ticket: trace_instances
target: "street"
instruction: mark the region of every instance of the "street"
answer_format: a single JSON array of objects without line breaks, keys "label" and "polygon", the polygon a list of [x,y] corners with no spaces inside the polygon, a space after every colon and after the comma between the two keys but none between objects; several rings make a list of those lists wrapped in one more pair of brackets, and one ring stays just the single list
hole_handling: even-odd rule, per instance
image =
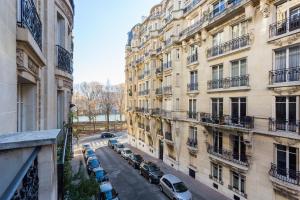
[{"label": "street", "polygon": [[[146,179],[139,174],[139,171],[130,166],[126,160],[125,160],[118,154],[113,150],[107,147],[107,143],[108,139],[101,139],[99,135],[96,135],[85,138],[81,138],[78,144],[80,145],[85,143],[89,143],[95,151],[98,158],[102,166],[108,173],[109,178],[112,184],[115,188],[119,195],[121,199],[130,200],[164,200],[168,199],[164,194],[160,192],[158,186],[154,184],[150,184]],[[172,168],[161,161],[146,154],[134,148],[127,145],[134,152],[142,155],[145,160],[149,160],[156,163],[165,174],[170,173],[175,175],[181,179],[187,186],[191,192],[194,200],[227,200],[227,198],[211,189],[203,184],[180,172]],[[117,138],[116,139],[120,142],[126,145],[127,141],[127,137],[126,133],[119,132],[121,133],[116,133]]]}]

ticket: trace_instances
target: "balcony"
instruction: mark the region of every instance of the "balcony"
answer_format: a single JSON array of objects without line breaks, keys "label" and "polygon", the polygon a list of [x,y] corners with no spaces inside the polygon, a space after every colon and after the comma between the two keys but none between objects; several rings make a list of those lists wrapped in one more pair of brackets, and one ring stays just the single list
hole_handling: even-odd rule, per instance
[{"label": "balcony", "polygon": [[158,96],[162,96],[163,93],[162,88],[157,88],[155,94]]},{"label": "balcony", "polygon": [[210,58],[223,55],[226,54],[231,53],[234,51],[236,51],[246,47],[250,45],[250,36],[251,35],[247,34],[240,37],[236,38],[222,44],[218,45],[212,47],[207,50],[207,57]]},{"label": "balcony", "polygon": [[194,54],[193,54],[187,57],[187,65],[193,64],[198,62],[198,54],[196,53]]},{"label": "balcony", "polygon": [[159,108],[154,108],[156,109],[152,109],[151,112],[152,115],[160,115],[161,113],[161,109]]},{"label": "balcony", "polygon": [[251,116],[235,117],[227,115],[219,116],[215,116],[209,113],[200,113],[200,122],[204,123],[204,125],[216,126],[220,126],[224,128],[232,128],[253,129],[254,127],[254,117]]},{"label": "balcony", "polygon": [[[208,143],[207,152],[211,155],[215,157],[213,158],[220,158],[222,162],[223,161],[227,161],[227,162],[239,165],[243,167],[247,167],[249,166],[249,163],[246,155],[244,155],[232,152],[232,151],[224,149],[220,149],[209,144]],[[245,169],[247,168],[243,168]]]},{"label": "balcony", "polygon": [[195,8],[198,6],[201,1],[202,0],[194,0],[186,6],[183,10],[183,13],[186,14],[190,12]]},{"label": "balcony", "polygon": [[198,92],[198,83],[190,83],[188,84],[187,85],[187,92],[190,93],[194,92]]},{"label": "balcony", "polygon": [[273,70],[269,72],[269,81],[270,85],[277,84],[288,83],[297,82],[295,81],[300,81],[300,66],[296,66],[298,67],[285,68],[283,69]]},{"label": "balcony", "polygon": [[204,24],[205,20],[204,16],[203,18],[202,18],[182,31],[181,31],[179,35],[181,37],[185,37],[183,36],[187,37],[195,33],[201,29],[203,24]]},{"label": "balcony", "polygon": [[27,28],[30,32],[35,41],[41,50],[42,48],[42,24],[35,6],[34,2],[31,0],[17,0],[19,1],[18,6],[18,12],[17,25],[22,28]]},{"label": "balcony", "polygon": [[163,87],[163,94],[166,95],[172,95],[172,86],[167,86]]},{"label": "balcony", "polygon": [[286,20],[276,22],[270,25],[269,28],[269,36],[270,38],[283,35],[287,33],[298,31],[300,30],[300,16],[298,13],[298,15],[292,18],[284,19]]},{"label": "balcony", "polygon": [[299,125],[299,121],[292,121],[278,120],[270,118],[269,119],[269,131],[274,131],[291,132],[299,135],[300,133]]},{"label": "balcony", "polygon": [[165,63],[164,62],[163,67],[164,71],[165,71],[172,68],[172,61],[169,61]]},{"label": "balcony", "polygon": [[171,119],[172,115],[172,111],[166,110],[161,110],[161,113],[162,117],[166,118]]},{"label": "balcony", "polygon": [[187,146],[190,153],[193,154],[197,154],[198,150],[198,143],[196,138],[188,138],[187,142]]},{"label": "balcony", "polygon": [[174,143],[173,139],[172,138],[172,133],[170,132],[165,132],[165,136],[164,139],[165,137],[165,142],[170,145],[173,145]]},{"label": "balcony", "polygon": [[242,89],[238,87],[248,87],[243,89],[249,89],[249,75],[247,74],[245,75],[238,76],[232,77],[230,77],[222,79],[210,80],[207,83],[207,89],[210,90],[219,90],[217,89],[228,90],[229,88],[238,89]]},{"label": "balcony", "polygon": [[57,63],[57,68],[70,74],[74,73],[73,72],[73,55],[65,49],[62,47],[58,45],[56,45],[56,49]]},{"label": "balcony", "polygon": [[[289,169],[283,168],[285,169],[278,168],[277,164],[271,163],[271,167],[269,171],[269,173],[271,180],[282,185],[283,184],[286,186],[291,186],[292,188],[299,187],[300,185],[300,171]],[[297,189],[300,190],[300,188]]]},{"label": "balcony", "polygon": [[166,15],[165,22],[165,24],[168,24],[173,18],[173,17],[170,13],[167,17]]},{"label": "balcony", "polygon": [[190,119],[195,120],[199,120],[199,113],[197,112],[187,111],[187,119],[190,120]]},{"label": "balcony", "polygon": [[157,77],[161,77],[162,76],[163,68],[164,67],[159,67],[158,69],[157,67],[155,73]]}]

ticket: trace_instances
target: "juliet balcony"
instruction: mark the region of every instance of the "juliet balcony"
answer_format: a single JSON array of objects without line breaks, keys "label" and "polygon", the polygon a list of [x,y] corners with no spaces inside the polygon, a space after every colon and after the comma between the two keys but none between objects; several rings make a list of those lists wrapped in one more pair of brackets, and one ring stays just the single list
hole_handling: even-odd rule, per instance
[{"label": "juliet balcony", "polygon": [[298,14],[293,17],[285,19],[286,20],[278,21],[274,23],[269,26],[269,34],[270,38],[287,34],[287,33],[291,33],[300,31],[300,14]]},{"label": "juliet balcony", "polygon": [[187,92],[189,93],[193,93],[198,92],[198,82],[195,82],[187,84]]},{"label": "juliet balcony", "polygon": [[252,116],[244,116],[238,117],[226,115],[220,116],[216,116],[209,113],[200,113],[200,122],[206,125],[214,127],[216,126],[221,128],[234,129],[253,129],[254,127],[254,117]]},{"label": "juliet balcony", "polygon": [[198,150],[198,142],[196,138],[188,138],[187,140],[187,144],[186,142],[189,152],[192,154],[197,154]]},{"label": "juliet balcony", "polygon": [[243,75],[231,77],[220,79],[213,80],[209,80],[207,83],[207,90],[209,91],[213,91],[215,90],[220,91],[231,90],[246,89],[250,89],[249,84],[249,75],[247,74],[245,75]]},{"label": "juliet balcony", "polygon": [[247,48],[250,44],[250,35],[248,34],[246,34],[240,37],[236,38],[221,44],[212,47],[207,50],[207,56],[209,59],[215,57],[228,54],[242,49]]},{"label": "juliet balcony", "polygon": [[295,120],[289,120],[291,121],[285,120],[278,120],[271,118],[269,118],[269,131],[287,132],[294,133],[300,135],[300,122]]},{"label": "juliet balcony", "polygon": [[186,14],[190,12],[198,6],[201,1],[202,0],[194,0],[190,3],[183,9],[183,13]]},{"label": "juliet balcony", "polygon": [[199,113],[198,112],[188,111],[187,112],[187,120],[199,120]]},{"label": "juliet balcony", "polygon": [[271,181],[283,186],[286,187],[293,189],[297,191],[298,190],[299,192],[300,188],[300,171],[294,170],[295,169],[282,168],[278,167],[275,163],[271,163],[271,168],[270,166],[269,174]]},{"label": "juliet balcony", "polygon": [[58,69],[68,73],[71,74],[73,73],[73,55],[68,51],[59,45],[56,45],[56,56],[57,60],[56,61],[56,65]]},{"label": "juliet balcony", "polygon": [[203,24],[204,24],[205,20],[204,16],[202,19],[201,17],[201,19],[197,21],[193,24],[189,26],[179,33],[179,37],[185,38],[190,36],[197,32],[201,29]]},{"label": "juliet balcony", "polygon": [[296,67],[285,68],[281,69],[273,70],[269,72],[269,84],[272,85],[276,85],[287,84],[300,83],[297,81],[300,81],[300,66],[296,66]]}]

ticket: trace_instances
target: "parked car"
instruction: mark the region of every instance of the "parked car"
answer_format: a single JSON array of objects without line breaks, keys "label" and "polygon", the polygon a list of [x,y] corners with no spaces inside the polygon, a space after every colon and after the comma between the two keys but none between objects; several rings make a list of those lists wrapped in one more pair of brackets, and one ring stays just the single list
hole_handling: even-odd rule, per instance
[{"label": "parked car", "polygon": [[121,156],[126,160],[127,160],[129,156],[133,154],[133,152],[128,148],[124,148],[121,152]]},{"label": "parked car", "polygon": [[117,153],[121,154],[121,151],[126,147],[122,144],[116,144],[114,148],[115,149]]},{"label": "parked car", "polygon": [[98,200],[119,200],[118,195],[118,194],[112,186],[110,182],[104,182],[99,185],[99,193],[97,199]]},{"label": "parked car", "polygon": [[89,175],[90,175],[93,170],[94,169],[100,167],[100,163],[97,158],[93,157],[92,159],[88,159],[87,166],[87,171]]},{"label": "parked car", "polygon": [[118,143],[119,142],[115,139],[109,139],[108,142],[108,147],[112,148],[113,149],[114,149],[114,145]]},{"label": "parked car", "polygon": [[94,150],[92,149],[87,149],[84,154],[85,161],[86,160],[90,157],[95,156],[96,156]]},{"label": "parked car", "polygon": [[154,163],[149,161],[145,161],[141,163],[140,168],[140,174],[145,177],[145,178],[149,180],[150,183],[159,183],[160,178],[163,176],[163,172],[161,172],[160,168]]},{"label": "parked car", "polygon": [[84,154],[86,150],[91,148],[90,144],[83,144],[82,147],[82,151]]},{"label": "parked car", "polygon": [[86,162],[87,164],[92,160],[97,159],[99,161],[96,155],[89,157],[88,158]]},{"label": "parked car", "polygon": [[165,174],[160,180],[159,187],[161,191],[162,192],[166,194],[170,199],[191,200],[192,200],[192,194],[181,180],[175,176],[170,174]]},{"label": "parked car", "polygon": [[143,159],[141,155],[137,154],[131,154],[128,158],[128,163],[134,167],[134,168],[139,169],[140,165],[143,161]]},{"label": "parked car", "polygon": [[101,134],[101,138],[112,138],[116,137],[113,133],[105,132]]},{"label": "parked car", "polygon": [[98,183],[103,183],[101,182],[109,181],[109,179],[105,170],[101,167],[96,167],[98,168],[94,168],[91,173],[95,178]]}]

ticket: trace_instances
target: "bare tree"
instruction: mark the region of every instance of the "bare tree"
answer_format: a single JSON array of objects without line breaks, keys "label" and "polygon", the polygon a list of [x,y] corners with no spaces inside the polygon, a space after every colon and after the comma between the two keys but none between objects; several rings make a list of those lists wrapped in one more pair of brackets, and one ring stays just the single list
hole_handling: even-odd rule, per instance
[{"label": "bare tree", "polygon": [[113,88],[110,84],[108,80],[107,83],[105,87],[103,89],[101,94],[101,98],[100,105],[102,109],[101,109],[104,114],[105,114],[106,118],[106,130],[109,131],[110,129],[110,115],[114,106],[115,102]]},{"label": "bare tree", "polygon": [[115,105],[118,111],[120,119],[120,121],[122,121],[122,117],[124,112],[125,106],[125,101],[124,103],[125,98],[124,97],[125,93],[124,95],[125,90],[124,88],[124,84],[121,84],[114,87],[116,88],[115,95]]}]

